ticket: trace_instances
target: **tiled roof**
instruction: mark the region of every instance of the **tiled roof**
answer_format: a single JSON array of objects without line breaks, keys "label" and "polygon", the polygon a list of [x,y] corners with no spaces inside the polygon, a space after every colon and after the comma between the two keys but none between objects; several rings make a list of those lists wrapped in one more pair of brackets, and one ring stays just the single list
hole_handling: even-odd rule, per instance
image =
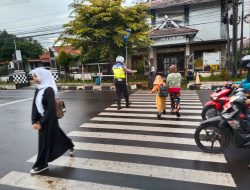
[{"label": "tiled roof", "polygon": [[69,53],[75,55],[79,55],[81,53],[80,50],[76,50],[72,48],[74,47],[68,46],[55,46],[53,47],[58,54],[60,54],[61,51],[66,51],[64,52]]},{"label": "tiled roof", "polygon": [[161,36],[167,36],[181,34],[195,34],[199,31],[198,30],[190,28],[182,27],[178,28],[173,28],[161,29],[157,29],[151,32],[150,35],[151,38],[155,38]]},{"label": "tiled roof", "polygon": [[186,5],[197,4],[216,1],[218,0],[153,0],[148,4],[150,5],[150,9],[157,9],[170,7],[177,6]]},{"label": "tiled roof", "polygon": [[50,56],[49,51],[46,51],[41,55],[38,57],[42,60],[46,59],[50,59]]},{"label": "tiled roof", "polygon": [[[80,50],[76,50],[74,49],[70,46],[55,46],[53,47],[58,54],[60,54],[61,51],[66,51],[64,52],[69,53],[75,55],[79,55],[81,53]],[[28,61],[32,62],[40,62],[38,61],[45,62],[50,62],[50,53],[47,49],[46,51],[44,51],[42,55],[39,56],[39,59],[34,59]]]}]

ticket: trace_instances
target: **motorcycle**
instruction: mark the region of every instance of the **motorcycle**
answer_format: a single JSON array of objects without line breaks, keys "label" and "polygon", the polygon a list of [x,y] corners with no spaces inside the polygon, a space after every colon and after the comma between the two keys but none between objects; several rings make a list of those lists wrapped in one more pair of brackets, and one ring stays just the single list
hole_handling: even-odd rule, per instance
[{"label": "motorcycle", "polygon": [[232,82],[228,82],[225,86],[221,88],[217,88],[210,96],[210,101],[208,101],[204,106],[201,115],[203,120],[205,120],[213,117],[218,116],[219,112],[221,112],[223,108],[223,104],[224,105],[229,101],[230,97],[231,94],[232,96],[233,88],[233,84]]},{"label": "motorcycle", "polygon": [[220,115],[209,119],[202,122],[195,132],[194,138],[196,143],[199,148],[205,152],[210,153],[221,153],[228,148],[231,142],[234,144],[244,148],[249,148],[250,144],[250,129],[247,122],[247,117],[246,117],[248,109],[245,105],[246,98],[244,92],[240,91],[235,95],[231,97],[229,102],[223,106],[223,110]]}]

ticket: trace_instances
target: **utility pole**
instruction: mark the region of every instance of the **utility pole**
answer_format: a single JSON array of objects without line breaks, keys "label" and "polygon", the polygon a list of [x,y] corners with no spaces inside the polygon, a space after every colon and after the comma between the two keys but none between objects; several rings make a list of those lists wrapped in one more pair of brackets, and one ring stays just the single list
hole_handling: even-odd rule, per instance
[{"label": "utility pole", "polygon": [[244,57],[243,56],[243,33],[244,19],[244,0],[241,0],[242,6],[241,4],[242,9],[241,14],[241,30],[240,45],[240,58]]},{"label": "utility pole", "polygon": [[237,33],[238,27],[237,28],[238,22],[237,24],[238,20],[238,0],[232,0],[232,5],[233,17],[232,15],[233,22],[232,20],[233,24],[233,32],[232,49],[232,54],[233,58],[232,67],[232,74],[235,78],[237,74],[237,61],[238,63],[237,54],[237,39],[238,31]]},{"label": "utility pole", "polygon": [[228,5],[229,7],[228,2],[228,0],[226,0],[226,29],[227,45],[227,63],[226,65],[228,70],[231,71],[232,71],[231,62],[231,55],[230,48],[231,50],[230,45],[231,47],[230,40],[229,25],[229,19],[228,14],[229,10]]}]

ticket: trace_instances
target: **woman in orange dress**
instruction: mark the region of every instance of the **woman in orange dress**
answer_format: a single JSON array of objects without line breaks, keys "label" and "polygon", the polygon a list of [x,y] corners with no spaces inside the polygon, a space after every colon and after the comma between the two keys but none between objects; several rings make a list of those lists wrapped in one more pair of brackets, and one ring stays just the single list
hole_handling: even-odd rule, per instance
[{"label": "woman in orange dress", "polygon": [[162,113],[165,114],[166,112],[166,97],[160,97],[158,93],[159,93],[160,89],[160,86],[166,86],[166,85],[161,75],[159,74],[158,73],[156,77],[155,78],[155,82],[154,80],[152,91],[151,89],[150,94],[156,93],[156,104],[158,115],[157,113],[157,118],[160,119],[161,119],[161,115]]}]

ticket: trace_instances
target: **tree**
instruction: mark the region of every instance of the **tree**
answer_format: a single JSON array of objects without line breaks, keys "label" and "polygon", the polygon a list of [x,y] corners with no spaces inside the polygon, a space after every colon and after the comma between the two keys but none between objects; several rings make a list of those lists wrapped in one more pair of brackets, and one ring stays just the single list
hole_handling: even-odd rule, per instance
[{"label": "tree", "polygon": [[[58,38],[66,44],[70,44],[77,48],[81,48],[82,54],[83,62],[113,62],[116,55],[120,54],[124,55],[126,44],[129,50],[144,47],[148,47],[152,41],[149,38],[149,32],[150,28],[146,21],[149,17],[148,12],[148,7],[144,4],[140,4],[130,7],[121,7],[122,0],[87,0],[80,4],[72,4],[74,19],[69,23],[64,25],[65,29],[65,33]],[[128,34],[126,31],[127,27],[131,29],[131,35],[126,43],[123,42],[122,37]]]},{"label": "tree", "polygon": [[57,58],[57,63],[67,72],[65,73],[69,73],[70,68],[74,63],[74,62],[76,59],[77,58],[73,55],[69,53],[64,52],[66,51],[61,51],[58,57]]},{"label": "tree", "polygon": [[35,40],[34,40],[31,38],[27,39],[23,38],[18,38],[15,36],[11,34],[8,34],[7,31],[3,30],[5,31],[0,32],[0,61],[8,61],[12,60],[12,55],[15,51],[14,40],[15,37],[17,49],[22,51],[22,55],[23,60],[25,63],[28,59],[32,59],[37,58],[42,54],[43,50],[43,48],[40,43]]}]

